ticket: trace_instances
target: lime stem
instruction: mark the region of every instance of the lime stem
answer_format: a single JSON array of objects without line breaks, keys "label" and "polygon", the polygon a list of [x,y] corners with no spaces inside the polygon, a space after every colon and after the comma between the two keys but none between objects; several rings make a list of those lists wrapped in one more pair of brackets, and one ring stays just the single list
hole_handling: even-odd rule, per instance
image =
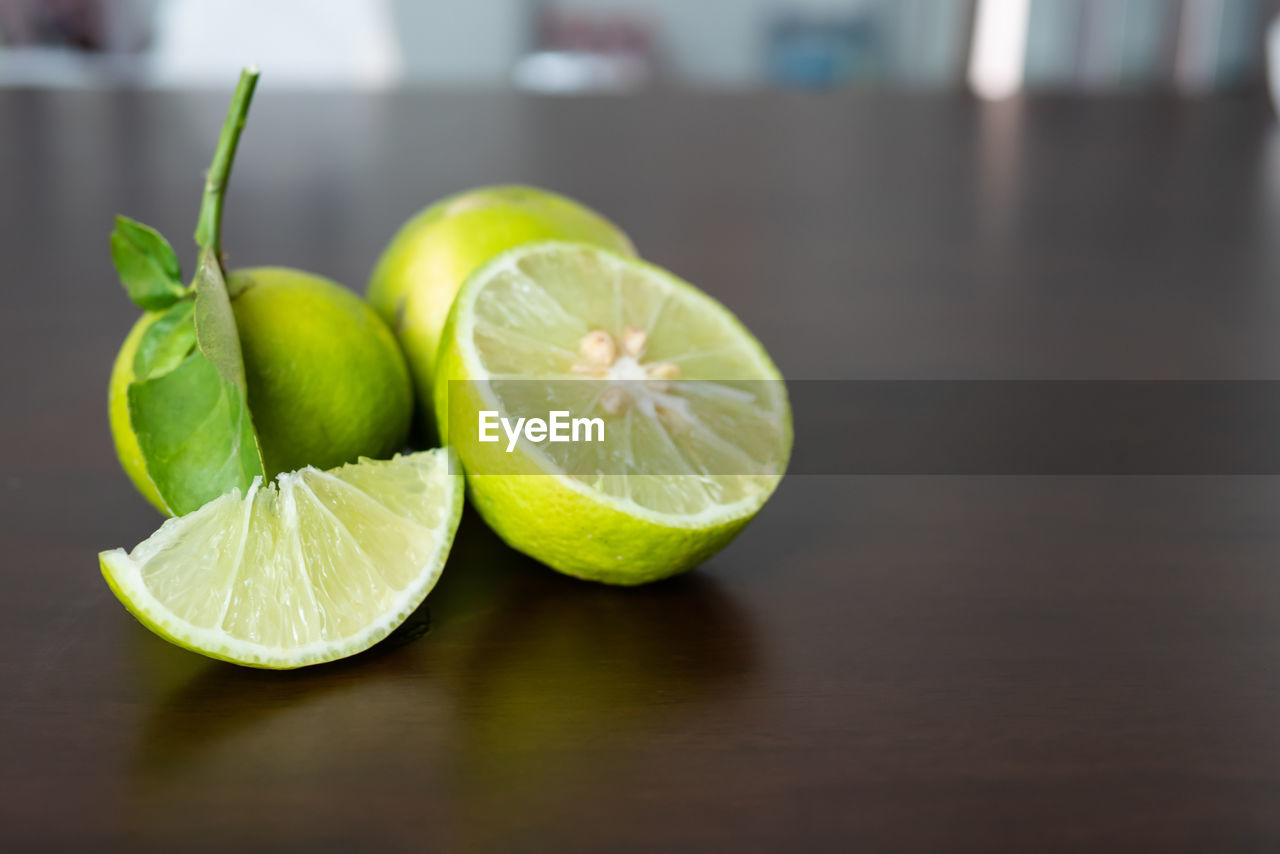
[{"label": "lime stem", "polygon": [[195,234],[195,240],[199,246],[211,249],[220,264],[222,259],[221,238],[221,224],[224,198],[232,164],[260,72],[254,66],[243,70],[231,102],[205,182],[200,212]]}]

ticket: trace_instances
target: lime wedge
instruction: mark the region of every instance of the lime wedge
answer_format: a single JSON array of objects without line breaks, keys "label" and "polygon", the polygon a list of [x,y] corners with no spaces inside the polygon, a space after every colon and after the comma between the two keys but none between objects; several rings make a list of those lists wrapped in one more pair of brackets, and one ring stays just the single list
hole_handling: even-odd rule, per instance
[{"label": "lime wedge", "polygon": [[130,553],[117,549],[99,554],[103,574],[114,593],[145,626],[173,643],[204,655],[252,667],[286,669],[335,660],[369,648],[405,620],[420,604],[439,578],[460,519],[463,497],[461,477],[451,474],[448,451],[436,450],[380,461],[364,460],[325,472],[310,467],[286,474],[265,485],[257,478],[244,496],[235,490],[182,517],[171,519]]},{"label": "lime wedge", "polygon": [[[475,507],[491,527],[510,545],[564,573],[609,583],[637,584],[672,575],[698,564],[729,542],[761,508],[780,480],[790,454],[792,431],[785,384],[763,347],[726,308],[691,285],[650,264],[584,244],[543,242],[524,245],[494,258],[468,278],[455,301],[445,329],[434,388],[437,423],[462,460]],[[573,419],[599,419],[602,428],[588,440],[544,441],[529,433],[513,443],[484,434],[480,421],[485,412],[510,422],[559,410]]]}]

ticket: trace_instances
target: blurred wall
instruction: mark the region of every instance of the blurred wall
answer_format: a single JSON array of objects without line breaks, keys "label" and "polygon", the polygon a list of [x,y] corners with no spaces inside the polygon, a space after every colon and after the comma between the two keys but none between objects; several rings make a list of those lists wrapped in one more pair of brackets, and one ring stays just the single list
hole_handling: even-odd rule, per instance
[{"label": "blurred wall", "polygon": [[394,0],[393,8],[406,77],[412,80],[444,84],[469,84],[502,85],[507,81],[514,61],[527,45],[532,5],[518,0],[467,0],[461,3],[424,2],[420,0]]},{"label": "blurred wall", "polygon": [[[1280,0],[0,0],[0,85],[214,85],[247,60],[262,62],[275,85],[406,85],[503,87],[540,78],[515,72],[531,54],[554,54],[550,70],[572,84],[613,77],[630,86],[655,82],[690,86],[830,88],[840,86],[960,89],[974,57],[976,11],[987,6],[999,20],[1021,6],[1019,31],[1009,44],[991,43],[991,51],[1011,50],[1019,88],[1090,91],[1173,88],[1209,91],[1263,81],[1263,25],[1280,10]],[[636,57],[641,68],[616,68],[582,53],[618,53],[617,47],[593,45],[592,29],[617,30],[619,22],[640,34]],[[547,40],[545,23],[552,16],[587,36]]]}]

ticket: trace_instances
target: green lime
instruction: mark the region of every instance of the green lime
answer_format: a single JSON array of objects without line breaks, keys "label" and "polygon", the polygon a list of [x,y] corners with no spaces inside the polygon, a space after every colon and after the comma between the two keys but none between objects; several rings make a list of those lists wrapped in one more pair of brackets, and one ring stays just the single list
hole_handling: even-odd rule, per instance
[{"label": "green lime", "polygon": [[162,312],[154,311],[145,314],[136,322],[123,343],[114,362],[109,384],[109,423],[118,458],[127,475],[144,498],[163,513],[170,514],[153,483],[146,473],[145,461],[136,434],[131,426],[127,390],[134,377],[134,360],[141,340],[148,327],[162,316]]},{"label": "green lime", "polygon": [[[434,398],[437,421],[463,462],[473,503],[486,522],[511,546],[569,575],[617,584],[636,584],[672,575],[698,564],[727,544],[754,516],[774,490],[789,457],[792,435],[790,412],[783,379],[760,344],[726,308],[696,288],[647,263],[583,244],[527,243],[491,260],[469,278],[455,301],[443,337]],[[480,414],[497,413],[497,418],[555,410],[602,421],[595,441],[540,442],[529,433],[517,442],[480,441]]]},{"label": "green lime", "polygon": [[[387,327],[361,298],[325,278],[286,268],[255,268],[232,272],[228,284],[245,366],[249,406],[268,477],[309,465],[327,469],[364,456],[383,459],[405,446],[412,413],[412,387],[403,356]],[[144,330],[161,315],[152,311],[141,318],[126,339],[116,359],[109,388],[110,423],[118,455],[126,471],[141,493],[163,512],[165,508],[146,473],[138,442],[129,421],[127,388],[133,377],[134,356]]]},{"label": "green lime", "polygon": [[429,414],[432,378],[441,332],[454,297],[469,274],[492,256],[526,242],[542,240],[571,240],[593,244],[627,254],[635,254],[630,240],[620,229],[597,213],[571,199],[541,189],[515,185],[477,188],[446,198],[419,213],[401,228],[376,264],[366,295],[377,312],[392,326],[406,354],[425,416]]},{"label": "green lime", "polygon": [[437,450],[380,461],[364,460],[325,472],[309,467],[264,484],[256,478],[245,496],[236,488],[189,514],[169,521],[129,553],[119,549],[100,553],[101,570],[114,593],[145,626],[170,642],[207,656],[249,666],[280,669],[305,666],[348,656],[372,646],[410,616],[435,584],[449,552],[462,511],[462,477],[450,474],[448,452]]}]

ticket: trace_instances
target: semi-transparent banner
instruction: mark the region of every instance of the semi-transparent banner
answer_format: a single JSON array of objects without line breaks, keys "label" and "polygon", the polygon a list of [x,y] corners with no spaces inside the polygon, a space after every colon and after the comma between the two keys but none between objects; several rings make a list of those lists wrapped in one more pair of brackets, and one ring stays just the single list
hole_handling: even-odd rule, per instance
[{"label": "semi-transparent banner", "polygon": [[535,461],[524,473],[613,474],[684,474],[929,475],[1280,475],[1280,381],[893,381],[794,380],[786,382],[536,380],[450,381],[447,432],[451,444],[469,443],[480,452],[468,454],[472,474],[511,473],[514,458]]}]

